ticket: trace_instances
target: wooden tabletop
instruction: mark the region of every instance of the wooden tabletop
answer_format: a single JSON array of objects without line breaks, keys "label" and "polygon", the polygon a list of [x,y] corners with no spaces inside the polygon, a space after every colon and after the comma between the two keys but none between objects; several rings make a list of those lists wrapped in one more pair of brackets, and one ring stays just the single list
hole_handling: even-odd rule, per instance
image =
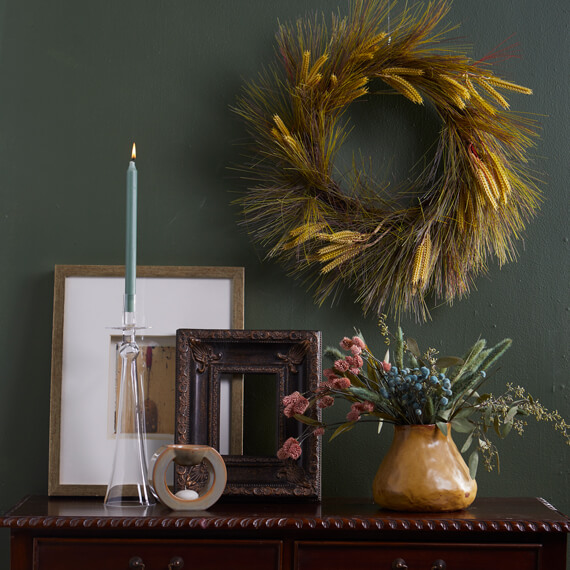
[{"label": "wooden tabletop", "polygon": [[404,513],[381,509],[371,501],[363,499],[330,499],[317,503],[218,503],[206,511],[171,511],[160,504],[143,510],[133,507],[105,507],[101,498],[50,498],[43,496],[31,496],[25,498],[0,518],[0,526],[15,529],[97,528],[198,529],[209,530],[253,529],[329,529],[370,531],[379,530],[506,532],[531,532],[570,533],[570,519],[541,498],[478,498],[467,510],[445,513]]}]

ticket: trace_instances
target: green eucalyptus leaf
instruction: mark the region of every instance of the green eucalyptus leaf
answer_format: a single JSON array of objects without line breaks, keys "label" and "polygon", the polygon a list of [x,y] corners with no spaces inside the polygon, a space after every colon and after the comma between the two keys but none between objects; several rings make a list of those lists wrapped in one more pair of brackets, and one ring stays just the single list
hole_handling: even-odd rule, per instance
[{"label": "green eucalyptus leaf", "polygon": [[418,344],[416,340],[412,338],[407,338],[406,341],[407,346],[409,351],[417,358],[421,358],[421,355]]},{"label": "green eucalyptus leaf", "polygon": [[444,420],[449,420],[451,409],[448,408],[439,412],[439,416]]},{"label": "green eucalyptus leaf", "polygon": [[505,419],[505,423],[511,423],[517,414],[519,409],[518,406],[514,406],[509,409],[509,411]]},{"label": "green eucalyptus leaf", "polygon": [[464,444],[461,449],[461,453],[464,453],[470,448],[473,441],[473,433],[471,433],[467,438]]},{"label": "green eucalyptus leaf", "polygon": [[455,413],[454,418],[455,419],[467,418],[471,416],[474,412],[474,408],[470,407],[465,407],[460,409]]},{"label": "green eucalyptus leaf", "polygon": [[467,419],[463,418],[451,418],[450,422],[452,429],[460,433],[470,433],[473,429],[474,426]]},{"label": "green eucalyptus leaf", "polygon": [[436,359],[435,365],[439,368],[448,368],[454,366],[460,366],[464,364],[464,362],[462,358],[451,356],[446,356]]},{"label": "green eucalyptus leaf", "polygon": [[448,433],[448,426],[446,422],[443,422],[439,421],[435,423],[437,424],[436,425],[441,432],[447,437]]},{"label": "green eucalyptus leaf", "polygon": [[471,453],[468,462],[470,475],[472,479],[475,479],[477,471],[479,460],[479,455],[477,451],[476,450]]},{"label": "green eucalyptus leaf", "polygon": [[505,438],[510,432],[513,426],[512,420],[511,422],[505,423],[502,427],[500,431],[501,431],[500,437],[503,438]]}]

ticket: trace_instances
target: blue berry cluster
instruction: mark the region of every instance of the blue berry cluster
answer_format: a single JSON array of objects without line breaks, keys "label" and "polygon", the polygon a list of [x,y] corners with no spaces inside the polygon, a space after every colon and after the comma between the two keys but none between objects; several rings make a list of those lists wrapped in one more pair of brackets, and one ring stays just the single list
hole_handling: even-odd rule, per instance
[{"label": "blue berry cluster", "polygon": [[418,368],[404,368],[400,370],[394,366],[385,374],[385,386],[381,387],[379,391],[382,397],[393,402],[399,402],[405,412],[411,412],[410,420],[415,416],[416,420],[421,422],[428,406],[428,399],[433,403],[433,411],[442,410],[449,404],[449,398],[452,394],[450,379],[442,373],[434,376],[425,365]]}]

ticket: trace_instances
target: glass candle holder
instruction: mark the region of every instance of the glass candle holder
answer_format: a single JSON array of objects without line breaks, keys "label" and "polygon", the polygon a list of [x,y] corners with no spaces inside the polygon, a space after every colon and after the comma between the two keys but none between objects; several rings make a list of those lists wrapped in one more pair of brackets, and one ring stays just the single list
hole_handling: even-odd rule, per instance
[{"label": "glass candle holder", "polygon": [[111,474],[104,501],[105,506],[135,506],[146,507],[155,503],[148,481],[148,468],[146,448],[146,431],[144,397],[142,377],[138,372],[137,360],[140,350],[136,340],[136,322],[135,313],[125,311],[123,315],[122,341],[119,347],[119,353],[121,361],[121,371],[118,402],[116,414],[116,445]]}]

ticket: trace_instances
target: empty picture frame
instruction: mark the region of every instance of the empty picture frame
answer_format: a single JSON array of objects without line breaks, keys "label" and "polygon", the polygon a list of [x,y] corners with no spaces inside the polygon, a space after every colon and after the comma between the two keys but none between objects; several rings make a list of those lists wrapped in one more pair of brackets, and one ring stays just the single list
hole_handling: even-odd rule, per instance
[{"label": "empty picture frame", "polygon": [[[120,342],[124,287],[124,266],[81,266],[57,265],[55,270],[50,417],[50,437],[48,493],[52,496],[104,496],[111,471],[115,445],[114,426],[117,391],[116,345]],[[243,327],[244,269],[239,267],[189,267],[139,266],[137,272],[136,323],[143,328],[137,332],[137,342],[144,356],[141,365],[147,407],[148,458],[159,446],[174,442],[176,329],[186,326],[209,327],[224,329]],[[231,414],[241,420],[241,398],[235,398]]]},{"label": "empty picture frame", "polygon": [[[227,483],[223,497],[232,499],[293,500],[318,501],[321,496],[320,439],[312,434],[301,442],[302,454],[298,460],[279,460],[275,453],[289,437],[299,438],[306,426],[294,419],[284,417],[282,402],[284,396],[296,391],[303,393],[316,389],[321,377],[321,333],[316,331],[288,330],[208,330],[182,329],[177,332],[176,412],[176,444],[204,444],[218,449],[223,405],[220,393],[220,379],[225,375],[244,375],[244,410],[243,455],[224,455],[227,471]],[[177,466],[174,486],[178,490],[194,486],[194,482],[200,480],[200,472],[195,468]],[[320,410],[315,405],[305,413],[315,419],[320,419]],[[249,441],[250,437],[256,442],[252,447]]]}]

